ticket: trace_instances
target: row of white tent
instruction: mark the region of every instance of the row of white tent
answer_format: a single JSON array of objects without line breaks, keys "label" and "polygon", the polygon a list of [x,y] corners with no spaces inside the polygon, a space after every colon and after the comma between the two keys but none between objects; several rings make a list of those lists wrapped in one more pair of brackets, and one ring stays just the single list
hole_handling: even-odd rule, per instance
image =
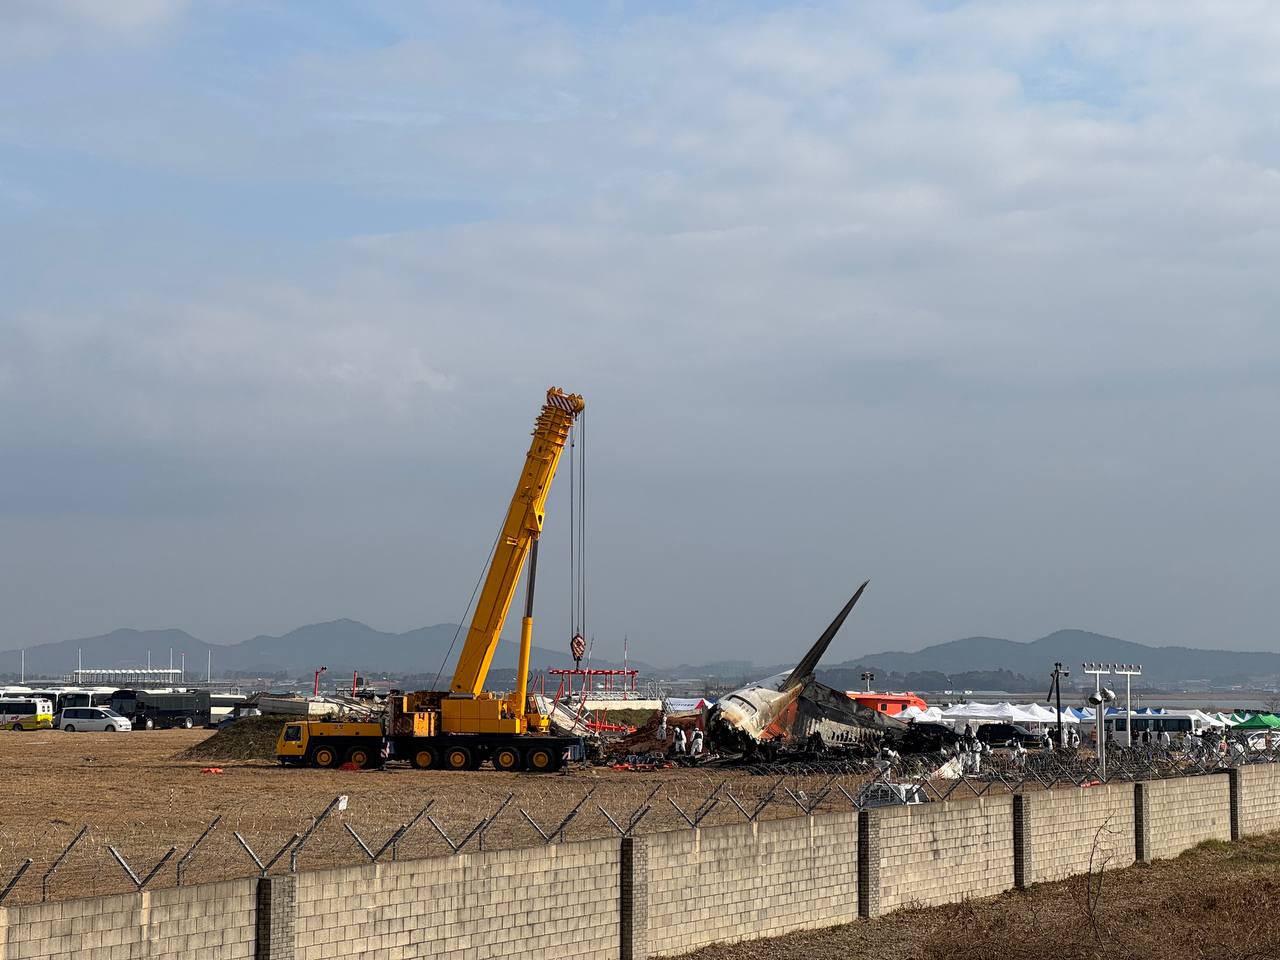
[{"label": "row of white tent", "polygon": [[[898,715],[900,719],[940,723],[956,727],[969,723],[1003,722],[1037,726],[1058,723],[1058,714],[1056,710],[1034,703],[1028,704],[967,702],[944,708],[933,706],[923,709],[913,706],[906,708]],[[1063,724],[1093,723],[1095,719],[1093,709],[1070,707],[1061,711]],[[1220,715],[1211,715],[1198,710],[1192,710],[1178,715],[1188,715],[1203,726],[1227,727],[1232,723]],[[1112,707],[1107,712],[1107,716],[1124,716],[1125,710]],[[1160,715],[1143,710],[1135,712],[1135,716]]]}]

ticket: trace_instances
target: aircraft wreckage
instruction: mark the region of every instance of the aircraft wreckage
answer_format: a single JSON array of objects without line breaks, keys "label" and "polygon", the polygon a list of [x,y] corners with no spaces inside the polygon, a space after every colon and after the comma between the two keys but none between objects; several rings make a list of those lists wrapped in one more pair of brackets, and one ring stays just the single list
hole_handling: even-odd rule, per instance
[{"label": "aircraft wreckage", "polygon": [[723,696],[707,713],[708,738],[713,748],[721,754],[740,753],[745,759],[771,759],[778,749],[789,744],[832,742],[876,746],[887,743],[907,753],[937,749],[938,732],[921,728],[857,703],[843,692],[815,680],[817,665],[870,582],[863,582],[792,671],[751,683]]}]

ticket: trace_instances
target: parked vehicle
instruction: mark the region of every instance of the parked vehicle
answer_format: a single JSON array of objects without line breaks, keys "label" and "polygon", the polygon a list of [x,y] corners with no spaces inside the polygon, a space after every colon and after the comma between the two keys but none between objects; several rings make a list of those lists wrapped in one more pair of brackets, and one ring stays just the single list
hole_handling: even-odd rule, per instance
[{"label": "parked vehicle", "polygon": [[108,708],[98,707],[68,707],[59,716],[58,728],[67,732],[106,732],[129,731],[133,728],[129,719]]},{"label": "parked vehicle", "polygon": [[142,690],[117,690],[111,696],[110,709],[130,720],[134,729],[151,729],[155,727],[172,728],[176,727],[189,729],[196,726],[207,726],[210,719],[210,693],[206,690],[169,691],[161,692]]},{"label": "parked vehicle", "polygon": [[928,798],[921,786],[917,784],[874,781],[867,784],[859,794],[857,800],[861,808],[918,804],[928,802]]},{"label": "parked vehicle", "polygon": [[262,715],[262,711],[255,706],[241,705],[234,708],[225,716],[220,720],[215,719],[212,725],[219,729],[224,729],[239,720],[246,717]]},{"label": "parked vehicle", "polygon": [[0,728],[17,731],[28,730],[51,729],[53,725],[53,705],[50,700],[42,698],[8,698],[0,700]]},{"label": "parked vehicle", "polygon": [[1041,746],[1044,740],[1042,735],[1034,733],[1018,724],[1002,722],[984,723],[976,729],[975,735],[978,740],[993,747],[1011,746],[1016,742],[1020,742],[1027,747]]}]

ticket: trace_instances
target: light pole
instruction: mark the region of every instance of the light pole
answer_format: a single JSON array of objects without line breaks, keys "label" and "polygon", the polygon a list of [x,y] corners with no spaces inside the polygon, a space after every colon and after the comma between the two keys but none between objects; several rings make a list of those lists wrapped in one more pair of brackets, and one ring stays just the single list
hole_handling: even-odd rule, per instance
[{"label": "light pole", "polygon": [[1106,782],[1106,751],[1104,721],[1106,705],[1115,699],[1115,692],[1107,688],[1101,686],[1096,693],[1088,698],[1088,702],[1094,707],[1097,744],[1097,755],[1099,763],[1099,770],[1102,781]]},{"label": "light pole", "polygon": [[1131,688],[1132,676],[1140,676],[1142,672],[1141,664],[1117,664],[1112,667],[1115,674],[1126,676],[1126,693],[1127,731],[1126,746],[1132,746],[1133,711]]},{"label": "light pole", "polygon": [[1060,686],[1061,678],[1070,675],[1068,670],[1064,670],[1062,662],[1055,662],[1052,674],[1052,682],[1051,693],[1056,696],[1058,749],[1063,749],[1065,745]]},{"label": "light pole", "polygon": [[861,676],[864,683],[864,692],[871,693],[871,684],[874,680],[875,676],[873,672],[864,671]]}]

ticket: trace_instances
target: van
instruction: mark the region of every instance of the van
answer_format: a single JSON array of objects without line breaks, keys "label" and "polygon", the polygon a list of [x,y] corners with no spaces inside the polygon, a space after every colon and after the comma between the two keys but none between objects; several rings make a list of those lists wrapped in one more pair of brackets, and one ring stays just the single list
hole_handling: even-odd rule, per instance
[{"label": "van", "polygon": [[49,729],[53,728],[53,706],[51,700],[39,698],[11,698],[0,700],[0,729],[6,729],[15,731]]},{"label": "van", "polygon": [[68,707],[61,712],[58,725],[61,730],[69,732],[105,732],[130,731],[133,727],[128,719],[108,708],[98,707]]}]

